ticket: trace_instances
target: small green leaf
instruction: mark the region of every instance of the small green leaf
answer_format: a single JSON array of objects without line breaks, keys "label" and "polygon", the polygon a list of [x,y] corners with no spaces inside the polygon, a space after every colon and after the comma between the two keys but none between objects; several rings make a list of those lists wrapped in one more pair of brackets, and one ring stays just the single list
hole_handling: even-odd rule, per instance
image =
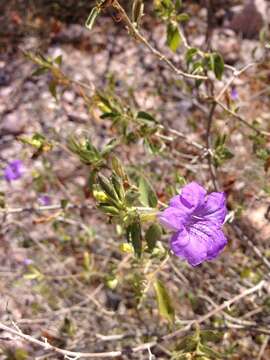
[{"label": "small green leaf", "polygon": [[179,14],[177,17],[177,20],[180,22],[184,22],[189,20],[189,18],[190,18],[188,14],[184,13],[181,13],[183,14]]},{"label": "small green leaf", "polygon": [[94,7],[91,11],[86,21],[85,25],[87,29],[92,30],[94,24],[96,19],[100,12],[100,9],[98,7]]},{"label": "small green leaf", "polygon": [[127,241],[131,243],[134,249],[135,254],[140,258],[142,253],[142,243],[141,226],[139,222],[137,221],[128,226],[126,234],[127,234]]},{"label": "small green leaf", "polygon": [[118,280],[117,277],[113,276],[115,275],[110,275],[106,280],[106,285],[107,285],[109,289],[114,290],[116,289],[118,284]]},{"label": "small green leaf", "polygon": [[185,55],[185,58],[188,66],[192,61],[193,59],[198,53],[198,49],[196,48],[191,48],[189,49],[188,49]]},{"label": "small green leaf", "polygon": [[116,156],[112,156],[112,167],[115,173],[123,180],[127,180],[127,175],[123,166],[121,162]]},{"label": "small green leaf", "polygon": [[55,63],[59,66],[61,66],[62,62],[62,55],[57,56],[54,60],[54,64]]},{"label": "small green leaf", "polygon": [[104,212],[106,214],[112,216],[117,216],[119,215],[119,211],[116,207],[109,205],[105,205],[101,204],[99,208],[100,208],[100,210]]},{"label": "small green leaf", "polygon": [[57,94],[56,87],[56,83],[55,81],[51,81],[49,84],[49,90],[52,96],[57,100]]},{"label": "small green leaf", "polygon": [[139,192],[135,189],[134,188],[130,188],[127,192],[126,190],[125,198],[125,202],[128,207],[132,206],[137,200],[140,196]]},{"label": "small green leaf", "polygon": [[33,71],[32,76],[38,76],[42,75],[48,71],[48,68],[46,67],[38,67],[37,69]]},{"label": "small green leaf", "polygon": [[61,199],[60,204],[61,204],[61,208],[64,209],[66,209],[68,205],[69,201],[66,199]]},{"label": "small green leaf", "polygon": [[110,140],[105,146],[102,151],[102,155],[104,156],[109,154],[113,149],[119,145],[119,139],[113,138],[115,139]]},{"label": "small green leaf", "polygon": [[153,188],[146,178],[142,177],[140,177],[139,184],[140,200],[143,206],[148,206],[155,208],[157,206],[158,200],[155,192]]},{"label": "small green leaf", "polygon": [[122,179],[118,177],[115,173],[113,173],[111,179],[114,189],[116,192],[120,201],[124,200],[125,192],[123,184]]},{"label": "small green leaf", "polygon": [[36,280],[41,281],[44,277],[44,276],[35,266],[31,265],[28,267],[28,271],[25,275],[24,273],[24,278],[28,280]]},{"label": "small green leaf", "polygon": [[175,8],[178,13],[181,9],[182,5],[182,0],[176,0],[175,3]]},{"label": "small green leaf", "polygon": [[110,182],[106,177],[101,174],[99,174],[98,177],[98,181],[102,189],[109,197],[118,202],[118,197],[116,191],[115,192],[114,188]]},{"label": "small green leaf", "polygon": [[85,251],[83,255],[83,267],[86,272],[90,272],[91,268],[91,259],[90,255],[88,251]]},{"label": "small green leaf", "polygon": [[154,287],[158,304],[159,312],[161,316],[165,318],[171,323],[175,322],[174,321],[175,312],[169,295],[165,286],[161,281],[157,279],[154,283]]},{"label": "small green leaf", "polygon": [[157,123],[155,122],[157,122],[155,118],[150,114],[144,111],[139,111],[137,115],[137,118],[147,120],[153,122]]},{"label": "small green leaf", "polygon": [[216,53],[212,54],[211,55],[211,60],[212,66],[211,64],[212,69],[214,72],[217,79],[220,80],[222,79],[222,77],[224,70],[224,62],[223,58],[220,54]]},{"label": "small green leaf", "polygon": [[177,24],[173,23],[175,22],[170,22],[167,26],[167,43],[171,50],[174,52],[178,49],[181,44],[182,41]]},{"label": "small green leaf", "polygon": [[160,239],[162,234],[162,230],[160,226],[157,224],[152,224],[147,230],[145,235],[145,239],[147,243],[148,249],[151,253],[153,251],[158,240],[159,241]]}]

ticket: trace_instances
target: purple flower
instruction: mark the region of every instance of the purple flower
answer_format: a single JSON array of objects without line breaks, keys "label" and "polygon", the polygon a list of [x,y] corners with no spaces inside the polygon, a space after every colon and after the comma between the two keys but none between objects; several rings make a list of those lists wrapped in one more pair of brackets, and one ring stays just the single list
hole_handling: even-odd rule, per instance
[{"label": "purple flower", "polygon": [[233,101],[237,101],[239,97],[239,95],[237,90],[234,86],[234,88],[232,88],[231,93],[231,98]]},{"label": "purple flower", "polygon": [[6,181],[10,182],[14,180],[20,179],[23,175],[25,171],[25,170],[24,166],[21,160],[13,160],[8,164],[4,170],[4,177],[6,180]]},{"label": "purple flower", "polygon": [[46,206],[47,206],[51,204],[51,198],[47,195],[42,195],[38,197],[38,199],[41,204],[41,205]]},{"label": "purple flower", "polygon": [[213,192],[208,195],[204,188],[195,182],[192,182],[183,187],[180,195],[175,196],[170,200],[169,207],[159,214],[160,222],[166,227],[173,231],[174,233],[171,239],[171,248],[175,255],[187,260],[192,266],[196,266],[204,261],[213,259],[221,252],[227,243],[227,241],[221,229],[227,213],[226,202],[226,198],[224,192]]},{"label": "purple flower", "polygon": [[23,260],[23,264],[26,266],[30,266],[29,265],[33,264],[33,260],[29,259],[31,258],[26,258]]}]

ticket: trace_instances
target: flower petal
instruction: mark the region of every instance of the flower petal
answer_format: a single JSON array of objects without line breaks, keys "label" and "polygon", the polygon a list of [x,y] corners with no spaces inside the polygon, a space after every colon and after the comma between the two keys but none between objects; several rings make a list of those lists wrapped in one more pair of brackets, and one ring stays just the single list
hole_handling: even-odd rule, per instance
[{"label": "flower petal", "polygon": [[189,235],[185,228],[181,229],[183,230],[177,232],[172,236],[170,244],[171,246],[172,251],[177,255],[178,253],[182,251],[183,247],[187,246],[189,242]]},{"label": "flower petal", "polygon": [[16,180],[22,177],[25,169],[21,160],[13,160],[8,164],[4,170],[4,177],[7,181],[11,182],[10,181]]},{"label": "flower petal", "polygon": [[225,218],[227,214],[226,201],[226,197],[225,193],[221,192],[213,192],[206,197],[206,200],[204,204],[201,208],[202,209],[198,209],[198,215],[204,217],[204,219],[209,220],[212,222],[219,224],[221,226],[224,222]]},{"label": "flower petal", "polygon": [[177,196],[172,197],[169,202],[169,206],[178,208],[182,208],[183,206],[183,204],[181,202],[181,196],[179,195],[175,195]]},{"label": "flower petal", "polygon": [[203,243],[206,249],[207,256],[206,256],[205,260],[209,260],[215,258],[225,246],[227,244],[227,240],[223,233],[214,223],[207,221],[201,221],[193,224],[188,230],[190,237],[190,241],[197,244],[199,243]]},{"label": "flower petal", "polygon": [[168,208],[158,214],[158,217],[162,225],[166,227],[171,230],[176,231],[182,229],[184,222],[185,224],[186,218],[186,214],[173,207],[168,207]]},{"label": "flower petal", "polygon": [[196,182],[192,182],[185,186],[184,186],[181,192],[180,199],[182,204],[189,209],[195,209],[199,206],[203,204],[206,194],[206,190]]},{"label": "flower petal", "polygon": [[224,234],[221,230],[217,230],[216,232],[212,234],[212,237],[214,241],[212,242],[210,246],[208,246],[207,255],[207,259],[210,260],[217,257],[227,244],[227,240]]},{"label": "flower petal", "polygon": [[198,265],[204,261],[207,260],[207,248],[205,243],[199,239],[197,238],[193,238],[187,233],[186,237],[187,236],[189,240],[186,246],[180,246],[178,242],[174,240],[174,236],[171,240],[171,248],[172,250],[177,256],[187,260],[190,265],[194,266]]}]

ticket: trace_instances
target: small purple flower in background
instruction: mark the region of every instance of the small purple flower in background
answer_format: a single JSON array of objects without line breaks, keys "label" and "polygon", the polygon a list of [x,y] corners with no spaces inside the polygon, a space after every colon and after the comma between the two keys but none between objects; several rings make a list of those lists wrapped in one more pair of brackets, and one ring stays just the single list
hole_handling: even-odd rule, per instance
[{"label": "small purple flower in background", "polygon": [[192,266],[198,265],[204,261],[213,259],[221,252],[227,243],[227,241],[221,229],[227,213],[226,202],[226,198],[224,192],[213,192],[208,195],[204,188],[195,182],[192,182],[183,187],[180,195],[175,196],[170,200],[169,207],[158,215],[161,224],[175,232],[171,239],[171,248],[175,255],[187,260]]},{"label": "small purple flower in background", "polygon": [[19,179],[22,177],[25,171],[24,165],[23,164],[21,160],[13,160],[8,164],[4,170],[4,178],[9,182]]},{"label": "small purple flower in background", "polygon": [[42,195],[38,197],[38,199],[41,205],[46,206],[50,205],[51,203],[51,198],[47,195]]},{"label": "small purple flower in background", "polygon": [[237,90],[234,86],[234,88],[232,88],[231,93],[231,98],[233,101],[237,101],[239,99],[239,95]]},{"label": "small purple flower in background", "polygon": [[28,266],[32,264],[33,264],[33,260],[32,260],[29,258],[25,258],[23,261],[23,265]]}]

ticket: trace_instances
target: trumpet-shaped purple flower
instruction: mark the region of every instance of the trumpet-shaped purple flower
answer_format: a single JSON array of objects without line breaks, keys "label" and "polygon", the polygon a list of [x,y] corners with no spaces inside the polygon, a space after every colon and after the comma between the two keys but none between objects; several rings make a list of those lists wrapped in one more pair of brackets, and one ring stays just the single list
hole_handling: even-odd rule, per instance
[{"label": "trumpet-shaped purple flower", "polygon": [[221,252],[227,243],[227,241],[221,229],[227,213],[226,202],[226,198],[224,192],[213,192],[208,195],[204,188],[195,182],[192,182],[183,187],[181,194],[173,197],[169,203],[169,207],[159,214],[160,223],[174,232],[171,241],[171,248],[175,255],[187,260],[192,266],[196,266],[204,261],[213,259]]},{"label": "trumpet-shaped purple flower", "polygon": [[16,180],[22,177],[25,171],[24,165],[23,164],[21,160],[13,160],[8,164],[4,170],[4,177],[6,180],[6,181],[10,182],[14,180]]}]

